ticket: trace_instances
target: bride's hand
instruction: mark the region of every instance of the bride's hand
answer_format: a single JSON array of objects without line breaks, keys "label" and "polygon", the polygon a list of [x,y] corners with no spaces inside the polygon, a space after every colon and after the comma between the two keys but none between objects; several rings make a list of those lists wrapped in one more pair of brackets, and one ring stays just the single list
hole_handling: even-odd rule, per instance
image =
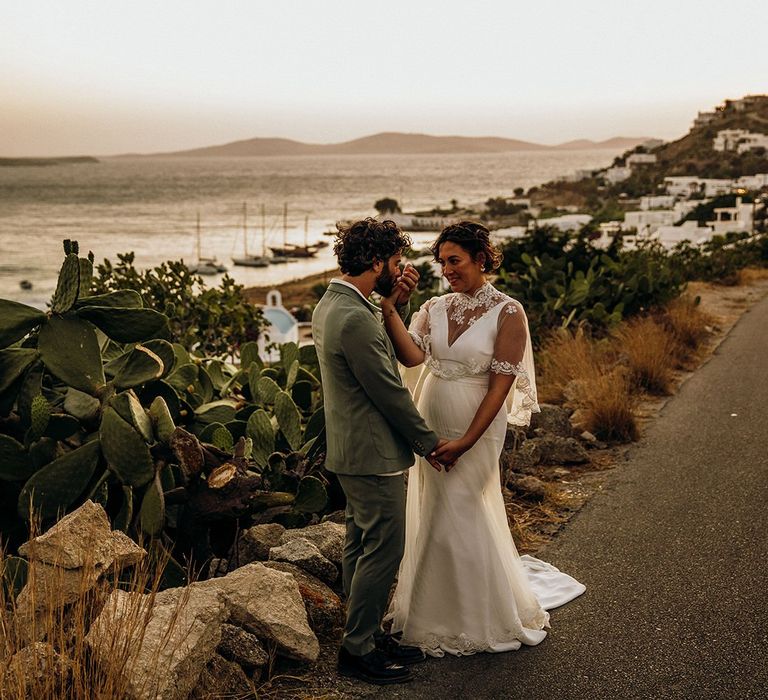
[{"label": "bride's hand", "polygon": [[419,277],[419,273],[411,263],[407,263],[396,283],[391,294],[386,300],[395,306],[401,306],[409,301],[411,293],[417,288]]},{"label": "bride's hand", "polygon": [[450,471],[458,460],[470,447],[461,440],[450,440],[437,447],[429,456],[433,458],[445,467],[446,472]]}]

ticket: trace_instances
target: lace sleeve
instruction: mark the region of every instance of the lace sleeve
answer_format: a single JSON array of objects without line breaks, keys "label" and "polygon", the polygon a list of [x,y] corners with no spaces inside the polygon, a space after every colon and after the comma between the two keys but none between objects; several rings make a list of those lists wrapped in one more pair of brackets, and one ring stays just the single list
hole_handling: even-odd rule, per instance
[{"label": "lace sleeve", "polygon": [[490,371],[497,374],[515,375],[516,379],[507,401],[509,422],[520,425],[528,425],[532,412],[539,412],[537,397],[533,356],[526,314],[516,301],[510,301],[500,310],[493,356],[490,367]]},{"label": "lace sleeve", "polygon": [[499,374],[513,374],[518,375],[525,371],[521,364],[525,351],[527,339],[525,316],[515,302],[510,301],[502,309],[499,315],[496,337],[490,371]]},{"label": "lace sleeve", "polygon": [[429,298],[420,308],[417,312],[413,314],[408,331],[417,346],[425,352],[429,352],[430,324],[430,318],[429,311],[434,300]]}]

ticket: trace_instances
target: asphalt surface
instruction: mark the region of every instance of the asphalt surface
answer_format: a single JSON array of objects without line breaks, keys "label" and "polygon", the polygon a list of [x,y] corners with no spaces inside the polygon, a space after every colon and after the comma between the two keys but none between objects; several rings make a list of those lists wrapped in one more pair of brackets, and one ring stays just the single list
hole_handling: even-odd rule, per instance
[{"label": "asphalt surface", "polygon": [[628,461],[615,468],[604,488],[577,514],[557,540],[537,555],[586,583],[587,593],[552,613],[550,634],[541,645],[514,652],[432,660],[414,667],[415,680],[407,685],[375,688],[361,684],[359,697],[452,699],[513,698],[536,700],[668,698],[727,699],[768,698],[768,315],[768,297],[743,316],[709,361],[686,380],[629,454]]}]

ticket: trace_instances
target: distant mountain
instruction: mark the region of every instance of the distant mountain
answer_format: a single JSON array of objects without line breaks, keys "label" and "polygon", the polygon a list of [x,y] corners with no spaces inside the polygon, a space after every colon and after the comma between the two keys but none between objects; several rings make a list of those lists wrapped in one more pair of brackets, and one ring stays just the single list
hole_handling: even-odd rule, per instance
[{"label": "distant mountain", "polygon": [[618,137],[599,142],[581,139],[554,146],[550,146],[513,139],[493,137],[433,136],[429,135],[392,132],[384,132],[349,141],[331,144],[310,144],[282,138],[255,138],[188,150],[148,154],[126,154],[118,157],[236,157],[299,155],[425,154],[476,153],[496,153],[527,150],[567,150],[603,148],[622,151],[644,142],[647,138],[634,138]]},{"label": "distant mountain", "polygon": [[613,137],[613,138],[597,142],[585,139],[574,140],[557,145],[553,148],[559,150],[605,149],[610,149],[618,151],[622,151],[632,149],[644,142],[650,140],[648,137],[643,138],[625,137]]}]

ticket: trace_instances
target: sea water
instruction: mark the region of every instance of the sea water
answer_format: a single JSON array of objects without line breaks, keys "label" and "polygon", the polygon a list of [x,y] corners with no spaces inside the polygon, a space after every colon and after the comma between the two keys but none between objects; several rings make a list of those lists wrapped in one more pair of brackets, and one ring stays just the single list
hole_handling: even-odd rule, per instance
[{"label": "sea water", "polygon": [[[53,292],[63,254],[62,239],[78,239],[82,255],[92,249],[98,262],[107,257],[116,263],[116,254],[133,251],[140,269],[179,259],[192,264],[197,258],[196,218],[200,216],[200,250],[202,257],[215,257],[228,267],[228,274],[245,286],[277,284],[335,267],[330,246],[322,250],[316,258],[262,268],[234,267],[231,258],[244,253],[243,207],[246,203],[247,252],[259,255],[266,246],[332,240],[324,235],[337,221],[375,215],[374,203],[385,196],[397,199],[405,212],[449,206],[454,198],[460,207],[480,204],[490,197],[511,196],[516,187],[528,188],[578,169],[606,167],[616,154],[609,150],[574,151],[522,151],[499,154],[319,156],[236,158],[106,159],[90,164],[0,168],[0,298],[9,298],[43,308]],[[435,234],[413,234],[415,244],[425,245]],[[32,290],[20,289],[22,279],[32,283]],[[218,276],[205,279],[207,284],[218,284]]]}]

